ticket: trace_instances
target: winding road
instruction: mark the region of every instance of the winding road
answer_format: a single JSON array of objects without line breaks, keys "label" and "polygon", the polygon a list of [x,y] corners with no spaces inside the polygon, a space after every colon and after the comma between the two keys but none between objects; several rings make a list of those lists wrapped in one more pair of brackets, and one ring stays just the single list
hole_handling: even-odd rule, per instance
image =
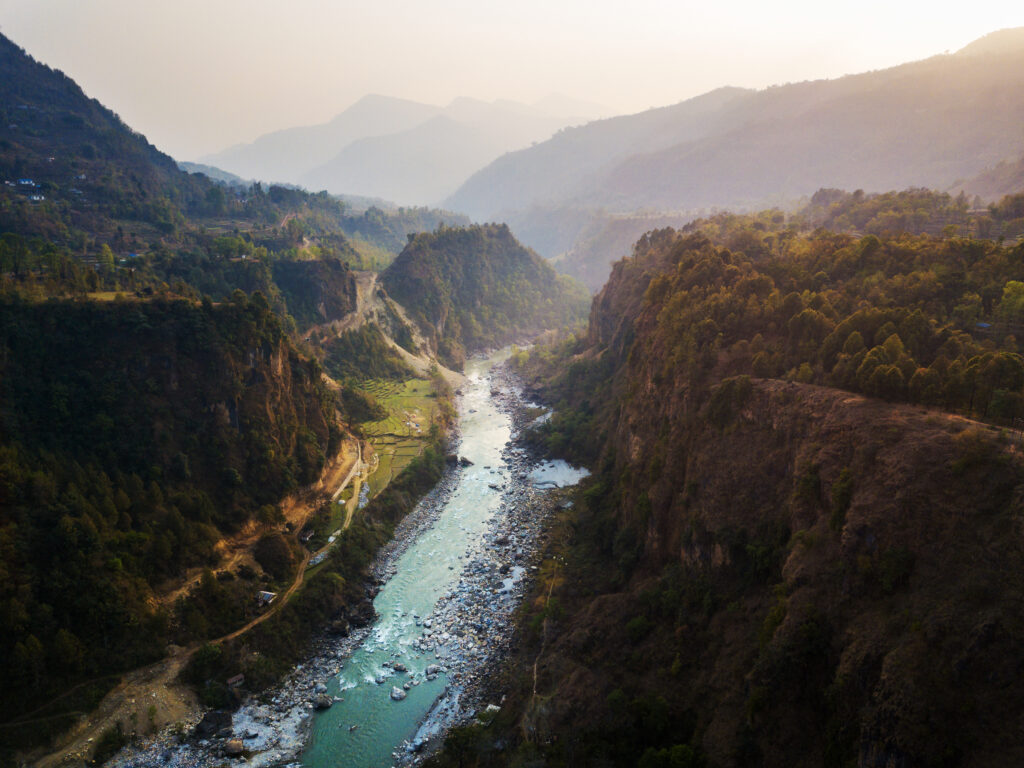
[{"label": "winding road", "polygon": [[[153,664],[127,672],[123,675],[120,683],[108,692],[96,709],[85,719],[62,736],[53,750],[33,763],[38,768],[57,768],[64,765],[79,765],[88,758],[94,743],[118,723],[136,723],[139,727],[150,721],[157,729],[168,723],[183,720],[189,713],[197,710],[199,705],[193,692],[177,679],[193,654],[203,645],[227,642],[248,632],[280,611],[302,585],[312,553],[306,551],[289,588],[273,602],[267,610],[244,625],[221,637],[194,643]],[[355,460],[331,498],[336,499],[363,468],[361,441]],[[24,724],[77,714],[73,712],[42,718],[26,719],[67,695],[68,691],[39,708],[6,725]],[[311,498],[306,504],[293,499],[291,519],[299,506],[306,507],[302,522],[317,507]],[[335,466],[327,469],[315,488],[335,478],[339,468]],[[150,720],[151,707],[155,708],[160,717]],[[198,581],[198,577],[187,580],[184,590]],[[350,513],[346,515],[345,528],[351,523]],[[183,593],[179,588],[172,595]]]}]

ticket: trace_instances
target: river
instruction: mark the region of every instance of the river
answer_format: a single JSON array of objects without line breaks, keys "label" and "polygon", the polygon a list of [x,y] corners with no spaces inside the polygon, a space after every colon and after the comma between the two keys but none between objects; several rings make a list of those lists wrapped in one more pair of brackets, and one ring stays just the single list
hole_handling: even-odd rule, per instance
[{"label": "river", "polygon": [[[426,666],[439,662],[433,655],[419,652],[411,646],[423,631],[422,620],[432,615],[439,598],[451,590],[462,574],[465,553],[480,546],[488,521],[501,502],[501,492],[493,487],[508,482],[508,469],[502,455],[512,430],[510,415],[499,410],[491,395],[486,373],[501,357],[469,360],[461,401],[459,454],[474,463],[462,469],[459,482],[435,523],[416,540],[397,561],[395,574],[375,597],[374,605],[379,618],[362,645],[350,656],[341,673],[328,683],[328,694],[344,699],[316,716],[300,763],[308,768],[326,768],[341,765],[351,768],[388,766],[393,762],[391,754],[402,741],[410,738],[448,681],[444,672],[431,681],[426,681]],[[403,701],[392,701],[392,688],[415,679]],[[405,664],[408,672],[396,672],[384,662]],[[386,677],[382,685],[374,681]]]},{"label": "river", "polygon": [[[470,715],[472,683],[498,663],[509,642],[513,611],[527,588],[544,509],[550,511],[548,488],[573,484],[587,473],[560,462],[532,463],[524,450],[513,445],[515,397],[508,383],[492,380],[492,368],[509,357],[506,350],[468,361],[459,404],[459,455],[471,462],[441,484],[447,492],[421,503],[420,510],[437,513],[415,538],[396,540],[406,549],[388,563],[391,575],[373,600],[378,619],[366,633],[297,667],[276,692],[246,705],[234,714],[229,735],[210,740],[188,741],[172,747],[164,737],[113,762],[120,766],[148,765],[153,758],[173,768],[196,768],[222,752],[229,737],[242,741],[249,766],[289,765],[310,768],[383,768],[404,760],[408,744],[439,736],[447,726]],[[330,708],[310,714],[311,701],[323,693],[335,701]]]}]

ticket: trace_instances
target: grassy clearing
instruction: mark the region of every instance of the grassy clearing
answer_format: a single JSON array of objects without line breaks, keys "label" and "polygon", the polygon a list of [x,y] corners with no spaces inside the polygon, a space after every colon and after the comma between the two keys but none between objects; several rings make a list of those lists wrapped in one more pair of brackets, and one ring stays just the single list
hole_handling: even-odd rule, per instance
[{"label": "grassy clearing", "polygon": [[379,444],[375,442],[374,448],[378,451],[379,461],[377,469],[368,477],[367,481],[371,490],[371,496],[374,496],[395,479],[402,470],[411,463],[413,459],[421,453],[425,442],[425,438],[416,438],[401,440],[382,438]]},{"label": "grassy clearing", "polygon": [[325,537],[337,530],[341,529],[345,519],[346,513],[345,502],[340,503],[332,503],[329,508],[329,514],[328,521],[325,527]]},{"label": "grassy clearing", "polygon": [[[122,298],[126,298],[126,292],[114,291],[97,291],[87,293],[87,297],[91,300],[98,301],[114,301],[119,293],[122,295]],[[128,295],[131,295],[129,291]]]},{"label": "grassy clearing", "polygon": [[406,467],[421,453],[428,439],[430,427],[438,413],[437,400],[433,385],[430,381],[416,378],[401,382],[373,380],[367,382],[365,387],[389,413],[385,419],[362,425],[363,430],[371,442],[379,460],[376,470],[367,478],[372,496],[376,496]]},{"label": "grassy clearing", "polygon": [[437,412],[436,396],[431,381],[415,378],[402,382],[372,380],[365,382],[364,389],[372,394],[382,406],[386,408],[389,415],[381,421],[364,423],[363,430],[370,437],[390,436],[423,439],[429,430],[430,425]]},{"label": "grassy clearing", "polygon": [[[373,471],[362,480],[369,485],[371,498],[378,496],[389,485],[421,454],[430,440],[430,427],[439,410],[434,386],[431,381],[415,378],[403,382],[386,380],[368,380],[361,385],[387,410],[387,416],[379,421],[365,422],[360,425],[364,434],[371,444],[376,458]],[[318,512],[311,521],[315,533],[309,544],[314,551],[325,545],[329,534],[343,526],[346,518],[346,507],[355,493],[355,483],[350,483],[333,503]]]}]

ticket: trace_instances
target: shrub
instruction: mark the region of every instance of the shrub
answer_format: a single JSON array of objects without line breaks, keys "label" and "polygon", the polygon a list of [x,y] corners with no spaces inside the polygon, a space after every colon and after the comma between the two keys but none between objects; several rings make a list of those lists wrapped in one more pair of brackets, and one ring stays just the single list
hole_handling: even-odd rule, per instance
[{"label": "shrub", "polygon": [[625,626],[626,630],[631,642],[635,644],[644,638],[650,631],[652,627],[650,620],[644,615],[640,615],[630,620]]},{"label": "shrub", "polygon": [[254,557],[261,567],[275,579],[283,579],[289,575],[294,559],[292,550],[284,536],[279,533],[264,535],[258,542],[254,550]]}]

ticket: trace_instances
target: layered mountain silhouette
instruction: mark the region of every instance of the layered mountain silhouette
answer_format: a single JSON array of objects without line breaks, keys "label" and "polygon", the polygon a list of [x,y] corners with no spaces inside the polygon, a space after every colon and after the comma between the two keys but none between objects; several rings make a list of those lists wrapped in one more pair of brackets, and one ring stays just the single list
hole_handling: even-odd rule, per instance
[{"label": "layered mountain silhouette", "polygon": [[250,144],[239,145],[203,159],[207,163],[244,177],[301,184],[312,189],[386,199],[405,204],[427,204],[449,195],[474,172],[502,154],[544,140],[563,127],[584,122],[606,111],[600,107],[553,94],[531,106],[507,100],[488,102],[462,97],[443,107],[378,95],[367,95],[326,124],[288,129],[265,135]]},{"label": "layered mountain silhouette", "polygon": [[542,144],[503,156],[476,174],[444,203],[481,220],[499,219],[519,222],[516,232],[548,257],[565,250],[566,226],[526,237],[541,216],[551,219],[551,212],[602,209],[618,213],[651,210],[682,212],[718,207],[743,208],[792,202],[824,186],[875,191],[921,186],[944,189],[1001,162],[1016,160],[1024,150],[1024,28],[995,32],[956,52],[883,70],[834,79],[783,85],[756,91],[726,87],[669,107],[599,121],[563,131]]}]

